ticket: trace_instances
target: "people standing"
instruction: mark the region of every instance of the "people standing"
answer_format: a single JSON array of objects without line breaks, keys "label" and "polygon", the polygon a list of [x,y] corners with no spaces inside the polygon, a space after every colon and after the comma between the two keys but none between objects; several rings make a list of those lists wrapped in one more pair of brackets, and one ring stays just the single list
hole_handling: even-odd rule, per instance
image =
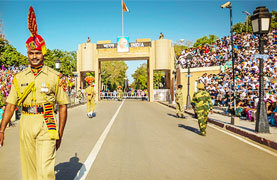
[{"label": "people standing", "polygon": [[94,90],[94,84],[93,86],[92,81],[88,81],[89,85],[85,90],[85,93],[87,97],[87,114],[90,119],[91,117],[92,119],[95,108],[95,101],[94,99],[96,94]]},{"label": "people standing", "polygon": [[82,89],[80,86],[77,92],[77,97],[79,105],[81,103],[82,103],[83,96]]},{"label": "people standing", "polygon": [[176,115],[179,119],[180,117],[184,118],[184,106],[182,89],[182,85],[178,85],[178,88],[175,94],[176,108]]},{"label": "people standing", "polygon": [[208,92],[206,91],[203,83],[200,83],[197,85],[198,91],[194,93],[191,104],[197,115],[198,122],[200,130],[201,135],[206,136],[207,120],[209,112],[213,113],[213,106],[211,98]]},{"label": "people standing", "polygon": [[[22,113],[20,121],[19,132],[20,152],[22,175],[22,180],[29,180],[33,179],[40,180],[55,180],[54,166],[55,164],[56,151],[60,147],[67,118],[67,105],[69,102],[66,92],[64,91],[60,80],[61,74],[43,64],[46,51],[46,47],[45,42],[40,35],[37,34],[37,28],[34,10],[33,11],[32,5],[29,10],[28,22],[29,26],[28,27],[31,33],[31,37],[26,42],[26,46],[28,51],[27,55],[31,66],[22,71],[14,76],[13,82],[10,93],[6,101],[7,105],[3,117],[2,123],[0,129],[0,145],[3,145],[4,139],[4,134],[6,127],[12,116],[16,107],[22,106]],[[56,117],[54,113],[54,107],[57,102],[59,105],[59,127],[57,126]]]}]

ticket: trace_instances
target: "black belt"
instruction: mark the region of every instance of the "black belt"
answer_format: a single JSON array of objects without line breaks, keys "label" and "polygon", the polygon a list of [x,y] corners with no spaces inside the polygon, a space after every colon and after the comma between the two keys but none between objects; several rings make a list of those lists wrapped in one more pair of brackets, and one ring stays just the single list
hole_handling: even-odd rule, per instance
[{"label": "black belt", "polygon": [[23,105],[22,110],[23,111],[29,114],[40,114],[44,112],[44,111],[43,107],[24,107]]}]

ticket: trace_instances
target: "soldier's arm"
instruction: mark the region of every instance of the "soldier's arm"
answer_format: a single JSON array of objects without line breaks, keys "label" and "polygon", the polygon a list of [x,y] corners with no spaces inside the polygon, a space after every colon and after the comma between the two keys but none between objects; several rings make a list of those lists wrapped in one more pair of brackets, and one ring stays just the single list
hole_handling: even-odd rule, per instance
[{"label": "soldier's arm", "polygon": [[209,107],[210,111],[213,111],[213,105],[210,95],[208,93],[208,99]]},{"label": "soldier's arm", "polygon": [[8,103],[5,109],[5,112],[4,112],[2,121],[0,129],[0,145],[3,146],[4,136],[4,132],[6,128],[7,125],[12,117],[16,106],[12,104],[10,104]]},{"label": "soldier's arm", "polygon": [[196,97],[196,93],[194,93],[191,103],[192,107],[195,108]]},{"label": "soldier's arm", "polygon": [[59,105],[59,132],[60,138],[62,138],[64,129],[66,124],[67,116],[67,105],[65,104],[61,105]]}]

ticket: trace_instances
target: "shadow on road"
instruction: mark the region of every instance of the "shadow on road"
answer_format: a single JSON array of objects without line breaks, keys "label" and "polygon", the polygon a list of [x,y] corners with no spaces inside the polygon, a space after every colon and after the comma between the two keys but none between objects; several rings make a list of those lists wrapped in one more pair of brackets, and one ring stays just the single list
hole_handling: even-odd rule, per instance
[{"label": "shadow on road", "polygon": [[177,116],[173,114],[169,113],[168,114],[169,116],[177,118]]},{"label": "shadow on road", "polygon": [[[56,178],[56,180],[67,180],[80,179],[83,175],[86,170],[85,166],[83,166],[83,164],[79,162],[79,158],[77,157],[77,153],[75,153],[75,156],[70,158],[69,162],[64,162],[59,164],[55,166]],[[80,169],[80,172],[77,176],[77,174]],[[81,168],[82,166],[82,170]]]},{"label": "shadow on road", "polygon": [[199,135],[200,133],[201,132],[197,129],[193,127],[187,126],[182,124],[178,124],[178,127],[183,128],[190,131],[195,133]]}]

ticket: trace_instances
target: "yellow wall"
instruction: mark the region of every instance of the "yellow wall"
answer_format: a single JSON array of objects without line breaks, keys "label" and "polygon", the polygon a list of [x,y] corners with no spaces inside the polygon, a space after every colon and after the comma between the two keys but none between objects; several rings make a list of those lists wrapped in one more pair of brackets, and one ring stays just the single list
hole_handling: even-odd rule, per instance
[{"label": "yellow wall", "polygon": [[[190,69],[190,75],[191,73],[192,77],[190,77],[190,96],[191,100],[195,91],[195,81],[198,81],[199,77],[201,77],[204,73],[211,74],[218,74],[220,71],[220,66],[215,66],[211,67],[193,68]],[[189,69],[178,69],[177,72],[177,83],[176,85],[180,84],[183,85],[183,96],[185,104],[185,106],[187,101],[188,87],[188,77],[186,77],[188,70]]]}]

